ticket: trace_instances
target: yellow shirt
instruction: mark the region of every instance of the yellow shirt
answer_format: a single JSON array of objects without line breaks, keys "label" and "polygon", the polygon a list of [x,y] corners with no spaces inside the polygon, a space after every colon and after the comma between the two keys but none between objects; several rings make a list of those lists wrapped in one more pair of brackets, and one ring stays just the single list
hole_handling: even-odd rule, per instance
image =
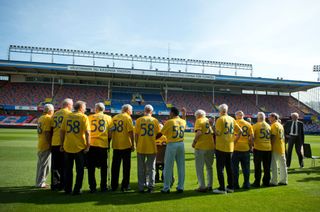
[{"label": "yellow shirt", "polygon": [[270,138],[271,136],[270,131],[271,133],[271,128],[269,124],[264,121],[265,122],[257,122],[257,123],[253,125],[254,135],[254,149],[256,149],[262,151],[271,151],[271,142]]},{"label": "yellow shirt", "polygon": [[63,121],[61,126],[61,130],[65,130],[66,133],[64,142],[63,146],[64,150],[68,153],[76,153],[81,151],[85,149],[87,144],[86,141],[85,137],[85,133],[86,131],[90,131],[90,126],[88,118],[86,115],[80,112],[75,112],[68,114]]},{"label": "yellow shirt", "polygon": [[167,139],[166,136],[162,135],[161,137],[156,140],[156,145],[163,145],[163,143],[167,143]]},{"label": "yellow shirt", "polygon": [[174,117],[176,118],[169,119],[165,124],[161,131],[162,134],[166,136],[168,143],[171,142],[179,142],[184,140],[184,133],[186,126],[186,121],[182,119],[179,117]]},{"label": "yellow shirt", "polygon": [[129,132],[133,132],[133,123],[131,117],[126,113],[122,113],[113,117],[113,120],[112,118],[115,128],[115,129],[112,134],[112,148],[115,149],[119,149],[121,150],[131,148],[133,144],[130,137],[129,136]]},{"label": "yellow shirt", "polygon": [[203,118],[198,118],[195,123],[195,127],[194,129],[196,133],[199,129],[202,133],[197,140],[195,147],[195,149],[204,150],[213,150],[214,148],[214,144],[213,137],[212,133],[213,133],[212,129],[209,123],[209,119],[205,117],[201,117]]},{"label": "yellow shirt", "polygon": [[227,115],[222,115],[217,119],[216,124],[216,149],[220,151],[227,152],[233,152],[234,150],[234,136],[236,132],[236,134],[240,131],[240,127],[232,117]]},{"label": "yellow shirt", "polygon": [[157,119],[151,116],[144,116],[137,119],[136,122],[135,132],[138,136],[137,149],[136,147],[137,153],[144,154],[155,154],[157,153],[156,142],[156,135],[160,132],[160,128],[159,123]]},{"label": "yellow shirt", "polygon": [[91,132],[90,135],[90,145],[92,146],[104,148],[108,148],[109,147],[108,136],[109,131],[114,127],[111,116],[105,114],[102,112],[98,112],[100,113],[93,114],[88,117],[89,119]]},{"label": "yellow shirt", "polygon": [[251,124],[243,119],[239,120],[236,120],[236,123],[241,127],[242,131],[242,132],[239,139],[235,144],[234,150],[237,151],[249,151],[250,148],[249,143],[249,136],[252,136],[253,134],[253,128]]},{"label": "yellow shirt", "polygon": [[64,119],[67,115],[71,113],[72,112],[67,109],[60,109],[59,111],[55,112],[51,120],[51,127],[53,128],[52,145],[53,146],[60,146],[61,144],[60,135],[60,131],[61,125]]},{"label": "yellow shirt", "polygon": [[46,115],[42,115],[38,120],[37,128],[38,136],[38,151],[41,152],[48,150],[50,148],[50,144],[47,140],[46,137],[45,132],[48,131],[50,132],[51,128],[51,116],[47,114]]},{"label": "yellow shirt", "polygon": [[276,152],[280,154],[285,154],[285,145],[284,130],[283,126],[278,122],[276,122],[271,125],[271,135],[274,136],[274,142],[272,144],[272,151]]}]

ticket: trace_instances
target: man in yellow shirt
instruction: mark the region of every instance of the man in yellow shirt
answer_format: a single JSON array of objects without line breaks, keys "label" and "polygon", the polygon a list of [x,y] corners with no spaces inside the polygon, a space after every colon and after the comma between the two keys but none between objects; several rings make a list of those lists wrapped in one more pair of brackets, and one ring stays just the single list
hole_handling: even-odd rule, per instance
[{"label": "man in yellow shirt", "polygon": [[108,167],[107,163],[108,155],[109,141],[111,138],[111,131],[113,128],[113,124],[111,116],[104,114],[105,107],[103,103],[96,103],[95,106],[95,114],[90,115],[89,118],[91,132],[90,135],[90,150],[88,153],[87,162],[88,160],[88,180],[91,194],[92,193],[96,192],[95,168],[98,167],[100,168],[100,188],[102,192],[107,191],[107,173]]},{"label": "man in yellow shirt", "polygon": [[52,104],[46,104],[44,107],[44,115],[41,116],[38,120],[37,128],[38,136],[38,160],[37,164],[36,183],[36,187],[41,188],[47,188],[48,186],[46,183],[47,176],[48,176],[51,164],[51,153],[50,149],[51,145],[51,125],[50,127],[51,122],[51,118],[54,112],[54,108]]},{"label": "man in yellow shirt", "polygon": [[[232,154],[234,150],[234,145],[240,137],[242,130],[240,127],[232,117],[228,115],[228,107],[225,103],[219,106],[220,117],[217,120],[215,125],[216,143],[216,166],[219,183],[219,188],[214,190],[213,189],[213,193],[218,194],[225,194],[226,192],[231,193],[234,191],[233,179],[232,160]],[[223,171],[226,166],[228,185],[225,189],[224,175]]]},{"label": "man in yellow shirt", "polygon": [[170,193],[170,188],[173,178],[173,172],[174,160],[177,164],[178,174],[178,185],[176,189],[178,193],[182,193],[184,190],[185,171],[185,167],[184,132],[186,128],[186,120],[179,118],[179,110],[175,107],[170,108],[170,118],[165,124],[162,130],[157,136],[157,139],[163,135],[167,136],[167,145],[165,154],[164,179],[164,185],[161,191],[163,193]]},{"label": "man in yellow shirt", "polygon": [[241,111],[237,111],[235,114],[237,124],[241,127],[242,131],[239,140],[235,143],[234,152],[232,156],[233,167],[234,177],[234,186],[235,190],[240,188],[239,183],[239,163],[241,163],[242,172],[244,177],[244,182],[242,187],[245,189],[249,189],[250,187],[250,181],[249,183],[250,175],[250,150],[252,149],[253,145],[253,130],[252,125],[248,122],[244,120],[244,113]]},{"label": "man in yellow shirt", "polygon": [[86,110],[86,103],[82,101],[77,101],[74,106],[74,112],[67,115],[64,119],[61,126],[60,137],[62,146],[65,153],[64,157],[65,161],[65,193],[68,194],[72,191],[73,172],[74,160],[76,165],[76,182],[73,189],[73,195],[77,195],[81,193],[81,189],[83,180],[85,155],[89,151],[90,145],[90,126],[88,118],[84,113]]},{"label": "man in yellow shirt", "polygon": [[159,123],[157,119],[152,116],[153,111],[153,107],[149,104],[144,107],[144,116],[139,118],[136,120],[135,135],[136,149],[137,153],[138,173],[138,186],[139,192],[144,193],[144,186],[147,176],[148,188],[148,193],[152,193],[155,185],[155,166],[157,149],[156,144],[156,136],[160,131]]},{"label": "man in yellow shirt", "polygon": [[264,187],[265,186],[269,186],[270,182],[270,176],[271,154],[271,128],[269,124],[265,122],[265,114],[262,112],[258,112],[257,117],[257,123],[253,125],[254,135],[254,148],[253,152],[254,156],[255,182],[250,186],[256,187],[260,187],[261,177],[261,162],[263,165],[264,172],[263,181],[262,179]]},{"label": "man in yellow shirt", "polygon": [[[276,113],[271,113],[269,116],[269,120],[271,124],[271,134],[272,156],[271,166],[272,172],[272,176],[270,184],[273,185],[287,185],[288,183],[288,176],[286,163],[285,150],[285,144],[284,129],[280,122],[279,121],[279,115]],[[280,175],[280,179],[278,184],[278,169],[279,167]]]},{"label": "man in yellow shirt", "polygon": [[51,126],[53,133],[51,147],[52,160],[51,173],[51,189],[54,190],[59,190],[63,189],[64,185],[64,154],[61,150],[60,129],[64,118],[71,112],[73,105],[73,100],[68,98],[63,100],[62,104],[62,108],[56,112],[54,114],[51,120]]},{"label": "man in yellow shirt", "polygon": [[132,107],[129,103],[122,106],[122,113],[118,114],[112,118],[115,128],[115,129],[112,133],[112,140],[113,156],[111,172],[112,176],[111,177],[111,185],[112,191],[116,191],[118,187],[119,183],[119,176],[121,161],[123,162],[123,178],[121,186],[121,190],[124,192],[129,190],[130,177],[131,161],[131,154],[134,150],[134,132],[132,118],[131,119],[132,111]]},{"label": "man in yellow shirt", "polygon": [[[194,155],[195,153],[195,162],[196,170],[198,181],[198,187],[195,191],[202,192],[206,192],[207,190],[212,191],[213,175],[213,170],[214,150],[213,131],[209,123],[209,119],[206,116],[206,112],[203,110],[197,110],[195,113],[196,120],[194,129],[195,135],[192,145],[193,148],[195,148]],[[207,182],[208,182],[207,186],[205,185],[204,172],[204,165],[206,166],[207,174]]]}]

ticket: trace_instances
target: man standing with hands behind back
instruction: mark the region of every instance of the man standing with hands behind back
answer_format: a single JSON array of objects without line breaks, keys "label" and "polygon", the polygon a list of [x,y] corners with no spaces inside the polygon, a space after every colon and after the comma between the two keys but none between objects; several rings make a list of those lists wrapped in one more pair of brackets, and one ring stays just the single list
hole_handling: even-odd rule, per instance
[{"label": "man standing with hands behind back", "polygon": [[291,164],[292,152],[294,144],[295,145],[295,149],[299,159],[300,168],[304,168],[303,157],[301,149],[304,143],[304,124],[300,121],[298,119],[300,114],[296,113],[292,113],[291,116],[292,120],[287,122],[285,125],[285,135],[287,139],[288,137],[288,150],[287,167],[289,168]]},{"label": "man standing with hands behind back", "polygon": [[86,110],[86,103],[82,101],[77,101],[74,106],[75,112],[71,113],[65,117],[62,123],[61,128],[60,135],[61,143],[65,152],[65,193],[67,194],[71,193],[72,187],[73,176],[73,172],[74,160],[76,165],[76,182],[73,191],[73,195],[77,195],[81,193],[81,189],[83,180],[84,170],[84,164],[85,156],[84,154],[88,152],[90,147],[90,126],[88,118],[84,113]]}]

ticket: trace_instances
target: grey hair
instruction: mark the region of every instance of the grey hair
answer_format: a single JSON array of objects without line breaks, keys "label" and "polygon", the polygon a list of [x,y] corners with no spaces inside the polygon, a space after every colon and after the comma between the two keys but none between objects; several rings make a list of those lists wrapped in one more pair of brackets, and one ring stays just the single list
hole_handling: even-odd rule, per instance
[{"label": "grey hair", "polygon": [[297,116],[295,117],[299,118],[299,114],[297,112],[293,112],[292,114],[291,112],[291,117],[293,116]]},{"label": "grey hair", "polygon": [[144,111],[147,112],[153,112],[154,109],[152,105],[148,104],[146,106],[145,104]]},{"label": "grey hair", "polygon": [[100,111],[104,111],[105,109],[105,105],[101,102],[95,104],[95,109]]},{"label": "grey hair", "polygon": [[77,112],[82,106],[86,106],[86,102],[82,101],[77,101],[74,106],[74,108]]},{"label": "grey hair", "polygon": [[227,113],[228,111],[228,105],[226,104],[220,104],[222,105],[218,105],[220,106],[218,107],[220,112],[224,112]]},{"label": "grey hair", "polygon": [[206,116],[206,112],[204,110],[200,109],[198,109],[195,113],[195,117],[199,116],[204,117]]},{"label": "grey hair", "polygon": [[45,104],[44,107],[44,112],[47,113],[50,111],[54,111],[54,106],[51,104]]},{"label": "grey hair", "polygon": [[242,112],[244,111],[238,110],[240,111],[236,111],[235,115],[239,114],[240,115],[243,117],[246,115]]},{"label": "grey hair", "polygon": [[277,120],[279,120],[279,115],[276,113],[274,112],[269,115],[270,116],[271,116],[275,118]]},{"label": "grey hair", "polygon": [[65,107],[69,105],[69,104],[72,105],[73,104],[73,100],[71,98],[67,98],[62,101],[62,106]]},{"label": "grey hair", "polygon": [[259,117],[262,118],[264,120],[265,120],[265,116],[266,117],[264,112],[258,112],[257,115],[258,119]]},{"label": "grey hair", "polygon": [[129,104],[124,104],[122,107],[122,112],[127,112],[125,111],[131,110],[132,112],[132,106]]}]

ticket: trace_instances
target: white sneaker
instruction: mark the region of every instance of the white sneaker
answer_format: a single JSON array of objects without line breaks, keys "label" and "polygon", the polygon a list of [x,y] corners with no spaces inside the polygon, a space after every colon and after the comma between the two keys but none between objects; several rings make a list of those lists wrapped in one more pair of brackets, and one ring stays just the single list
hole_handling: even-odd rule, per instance
[{"label": "white sneaker", "polygon": [[221,190],[217,189],[214,189],[212,192],[215,194],[226,194],[226,191]]},{"label": "white sneaker", "polygon": [[226,188],[226,192],[229,193],[233,193],[234,191],[234,189],[232,189]]}]

